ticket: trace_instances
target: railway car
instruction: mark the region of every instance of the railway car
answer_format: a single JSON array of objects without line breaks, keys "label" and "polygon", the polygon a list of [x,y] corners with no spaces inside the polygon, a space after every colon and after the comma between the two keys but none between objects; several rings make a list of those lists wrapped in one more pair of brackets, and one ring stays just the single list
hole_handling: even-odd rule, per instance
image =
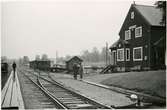
[{"label": "railway car", "polygon": [[8,73],[8,63],[1,63],[1,73]]},{"label": "railway car", "polygon": [[47,60],[48,61],[38,60],[40,61],[34,60],[35,61],[31,61],[29,66],[31,67],[29,68],[36,69],[44,71],[50,71],[51,63],[51,61]]},{"label": "railway car", "polygon": [[2,90],[8,78],[9,74],[8,75],[9,72],[8,67],[8,63],[1,63],[1,88]]}]

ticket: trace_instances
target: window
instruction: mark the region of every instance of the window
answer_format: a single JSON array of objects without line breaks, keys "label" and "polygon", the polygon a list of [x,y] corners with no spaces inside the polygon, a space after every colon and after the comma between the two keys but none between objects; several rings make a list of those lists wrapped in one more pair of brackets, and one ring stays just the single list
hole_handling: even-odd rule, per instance
[{"label": "window", "polygon": [[121,49],[117,49],[117,61],[124,61],[124,49],[123,48]]},{"label": "window", "polygon": [[137,27],[135,30],[135,37],[142,37],[142,27]]},{"label": "window", "polygon": [[130,61],[130,49],[128,47],[126,50],[126,61]]},{"label": "window", "polygon": [[121,44],[119,44],[118,47],[121,47]]},{"label": "window", "polygon": [[143,57],[142,52],[142,47],[135,47],[137,48],[133,48],[133,61],[141,61]]},{"label": "window", "polygon": [[131,39],[131,32],[132,31],[128,30],[126,31],[125,32],[125,40],[127,40]]},{"label": "window", "polygon": [[134,12],[131,12],[131,19],[134,19]]},{"label": "window", "polygon": [[144,56],[144,60],[147,60],[147,56]]}]

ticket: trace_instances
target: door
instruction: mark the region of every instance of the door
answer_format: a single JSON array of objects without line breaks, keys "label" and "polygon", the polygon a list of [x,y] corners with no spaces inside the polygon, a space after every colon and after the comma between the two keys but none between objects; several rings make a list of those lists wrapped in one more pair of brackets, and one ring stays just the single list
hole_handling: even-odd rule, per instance
[{"label": "door", "polygon": [[116,51],[113,51],[113,64],[116,65]]}]

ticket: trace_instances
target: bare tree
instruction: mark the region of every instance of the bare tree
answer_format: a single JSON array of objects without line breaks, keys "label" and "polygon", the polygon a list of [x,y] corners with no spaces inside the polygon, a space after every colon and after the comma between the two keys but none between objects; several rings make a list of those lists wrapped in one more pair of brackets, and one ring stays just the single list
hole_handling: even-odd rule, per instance
[{"label": "bare tree", "polygon": [[35,60],[39,61],[40,59],[40,55],[36,55],[35,58]]},{"label": "bare tree", "polygon": [[41,58],[41,60],[47,61],[48,59],[48,58],[47,54],[43,54]]},{"label": "bare tree", "polygon": [[106,58],[106,47],[103,47],[100,54],[100,60],[101,62],[105,62]]},{"label": "bare tree", "polygon": [[23,62],[24,64],[28,64],[29,62],[29,57],[28,56],[24,56],[23,58]]},{"label": "bare tree", "polygon": [[84,50],[82,55],[81,56],[82,59],[86,62],[90,62],[90,52],[88,50]]},{"label": "bare tree", "polygon": [[2,64],[3,62],[7,62],[7,57],[6,56],[2,56],[1,59]]},{"label": "bare tree", "polygon": [[99,50],[96,48],[98,47],[93,47],[91,55],[91,58],[92,62],[99,62],[99,55],[100,57]]},{"label": "bare tree", "polygon": [[72,57],[70,55],[66,55],[65,58],[65,60],[68,60]]}]

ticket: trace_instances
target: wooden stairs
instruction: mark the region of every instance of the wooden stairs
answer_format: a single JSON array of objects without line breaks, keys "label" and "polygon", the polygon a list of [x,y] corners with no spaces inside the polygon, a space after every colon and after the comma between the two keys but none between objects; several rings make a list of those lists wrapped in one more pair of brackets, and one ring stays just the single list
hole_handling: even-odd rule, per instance
[{"label": "wooden stairs", "polygon": [[108,71],[115,72],[116,72],[115,68],[116,70],[116,65],[110,65],[112,64],[108,65],[100,72],[100,74],[104,74],[110,72]]}]

